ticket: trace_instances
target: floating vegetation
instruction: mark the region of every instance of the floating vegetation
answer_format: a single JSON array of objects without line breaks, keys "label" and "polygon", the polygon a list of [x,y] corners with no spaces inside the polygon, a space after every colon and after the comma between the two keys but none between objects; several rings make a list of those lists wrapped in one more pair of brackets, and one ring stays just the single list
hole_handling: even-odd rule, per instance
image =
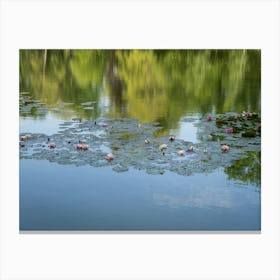
[{"label": "floating vegetation", "polygon": [[29,92],[21,92],[19,100],[19,108],[20,114],[22,117],[26,117],[31,115],[34,116],[42,117],[46,115],[48,111],[47,105],[39,100],[33,100],[31,97]]},{"label": "floating vegetation", "polygon": [[95,108],[93,107],[85,107],[82,109],[87,110],[93,110]]},{"label": "floating vegetation", "polygon": [[[255,144],[260,145],[261,139],[261,127],[260,125],[261,121],[261,117],[255,113],[251,114],[247,112],[242,114],[229,113],[221,115],[217,115],[212,117],[213,121],[208,121],[207,118],[203,119],[199,122],[193,124],[198,127],[198,131],[199,137],[202,141],[212,141],[241,147],[247,144]],[[254,138],[251,140],[241,138],[243,138]]]},{"label": "floating vegetation", "polygon": [[242,137],[256,137],[257,132],[255,131],[257,130],[250,128],[252,129],[248,129],[240,135],[242,135]]},{"label": "floating vegetation", "polygon": [[97,102],[95,101],[91,101],[82,103],[80,104],[84,106],[89,106]]},{"label": "floating vegetation", "polygon": [[[150,174],[162,175],[167,170],[183,175],[190,175],[194,173],[207,173],[221,167],[230,168],[233,163],[248,157],[248,152],[260,152],[261,141],[259,128],[260,116],[235,118],[233,113],[223,115],[211,116],[211,121],[205,119],[195,123],[202,140],[200,143],[193,143],[177,138],[170,142],[169,135],[159,138],[154,137],[156,131],[162,128],[156,123],[139,123],[137,119],[121,118],[104,118],[90,121],[86,121],[76,118],[61,124],[59,132],[49,136],[42,134],[28,134],[27,141],[20,141],[20,159],[35,159],[40,160],[44,159],[61,164],[72,164],[77,166],[90,165],[95,167],[110,166],[117,172],[124,172],[132,168],[143,170]],[[256,132],[254,136],[244,137],[244,133],[251,129]],[[228,126],[233,128],[232,133],[225,133]],[[76,145],[85,145],[86,149],[78,149]],[[229,146],[228,152],[223,152],[223,146]],[[108,160],[108,154],[113,154],[112,160]],[[20,139],[26,134],[20,134]],[[149,139],[148,146],[145,139]]]}]

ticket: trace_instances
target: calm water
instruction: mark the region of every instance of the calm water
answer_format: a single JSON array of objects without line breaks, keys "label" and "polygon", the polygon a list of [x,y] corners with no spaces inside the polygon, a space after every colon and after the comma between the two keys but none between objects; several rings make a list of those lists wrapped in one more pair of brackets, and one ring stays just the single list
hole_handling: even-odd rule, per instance
[{"label": "calm water", "polygon": [[[69,50],[20,50],[20,133],[41,133],[51,135],[57,132],[61,123],[79,117],[81,121],[92,120],[102,117],[125,117],[137,119],[141,122],[159,122],[163,128],[155,133],[154,137],[161,137],[173,134],[178,138],[197,143],[201,141],[198,135],[196,124],[200,118],[211,114],[243,111],[260,112],[261,77],[260,52],[256,50],[248,51],[195,51],[135,50],[131,51]],[[20,230],[261,230],[260,211],[260,169],[259,158],[255,154],[224,169],[218,167],[213,173],[199,173],[188,176],[181,176],[172,172],[166,172],[162,175],[150,175],[145,172],[130,168],[128,172],[119,173],[112,171],[111,167],[74,166],[59,164],[43,160],[20,160]]]}]

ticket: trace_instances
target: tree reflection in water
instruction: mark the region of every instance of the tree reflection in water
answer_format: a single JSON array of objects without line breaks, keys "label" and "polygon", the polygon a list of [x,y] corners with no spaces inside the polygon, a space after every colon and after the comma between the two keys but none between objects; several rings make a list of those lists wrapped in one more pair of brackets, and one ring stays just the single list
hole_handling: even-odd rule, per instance
[{"label": "tree reflection in water", "polygon": [[[133,117],[145,122],[159,121],[166,130],[163,134],[170,128],[176,128],[180,119],[187,114],[196,113],[204,114],[208,112],[224,113],[230,111],[240,112],[244,110],[260,111],[260,103],[261,63],[259,50],[101,50],[20,50],[20,91],[28,91],[33,99],[41,100],[49,106],[50,110],[60,105],[61,102],[73,103],[66,108],[74,111],[72,115],[78,115],[86,119],[96,118],[102,115],[114,117]],[[92,111],[83,109],[82,102],[95,101]],[[56,111],[59,117],[66,119],[72,116]]]},{"label": "tree reflection in water", "polygon": [[261,185],[261,152],[256,152],[250,151],[252,152],[247,152],[248,157],[247,158],[243,158],[239,160],[234,161],[232,165],[229,167],[225,168],[225,172],[228,176],[229,179],[234,179],[245,183],[249,183],[260,187]]}]

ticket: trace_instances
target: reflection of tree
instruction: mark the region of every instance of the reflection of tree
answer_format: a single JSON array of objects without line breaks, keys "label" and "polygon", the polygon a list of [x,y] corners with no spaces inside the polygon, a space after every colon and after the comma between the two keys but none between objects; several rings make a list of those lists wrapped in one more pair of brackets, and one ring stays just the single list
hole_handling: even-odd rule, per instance
[{"label": "reflection of tree", "polygon": [[115,116],[126,117],[127,115],[127,103],[125,99],[124,101],[123,94],[123,88],[124,86],[118,75],[117,70],[117,62],[116,51],[111,51],[109,60],[108,61],[106,68],[105,77],[106,82],[105,85],[106,92],[109,94],[111,103],[109,116]]},{"label": "reflection of tree", "polygon": [[[128,114],[143,121],[159,121],[163,123],[167,129],[171,127],[175,128],[180,118],[188,112],[196,112],[207,113],[213,109],[211,106],[215,105],[216,112],[221,113],[229,111],[240,111],[248,109],[259,111],[259,107],[258,102],[259,98],[260,80],[260,51],[248,51],[238,50],[226,51],[194,50],[184,51],[186,50],[143,50],[145,51],[134,50],[130,51],[118,51],[118,72],[119,76],[124,83],[126,87],[123,93],[128,105]],[[244,107],[244,104],[251,104],[250,108]]]},{"label": "reflection of tree", "polygon": [[249,157],[238,160],[235,161],[231,167],[225,168],[225,173],[227,173],[229,178],[229,179],[233,179],[242,181],[246,183],[250,183],[259,186],[261,185],[261,152],[248,152],[248,156]]},{"label": "reflection of tree", "polygon": [[90,112],[84,110],[80,107],[80,103],[88,101],[98,101],[102,84],[103,75],[106,63],[108,51],[92,50],[48,50],[46,55],[46,50],[20,50],[20,87],[21,91],[27,91],[31,92],[32,98],[41,100],[51,107],[56,107],[62,102],[69,103],[73,103],[72,107],[67,109],[75,110],[76,114],[88,119],[99,115],[98,108],[93,111],[94,115]]},{"label": "reflection of tree", "polygon": [[[98,117],[103,111],[102,107],[98,106],[101,95],[110,99],[108,112],[109,116],[134,117],[144,122],[159,121],[165,128],[158,134],[167,134],[170,128],[176,128],[181,117],[187,113],[198,112],[204,114],[210,112],[214,109],[217,113],[223,113],[229,111],[235,111],[239,112],[245,110],[259,111],[260,89],[260,51],[256,50],[114,50],[20,50],[20,91],[30,91],[33,98],[41,100],[51,107],[56,107],[62,102],[74,103],[68,109],[74,110],[77,115],[88,119]],[[97,103],[92,111],[82,110],[80,103],[95,100]]]},{"label": "reflection of tree", "polygon": [[103,77],[105,66],[107,59],[107,52],[98,50],[75,50],[71,52],[73,53],[72,58],[70,61],[70,68],[74,78],[79,88],[86,89],[95,86],[101,85]]}]

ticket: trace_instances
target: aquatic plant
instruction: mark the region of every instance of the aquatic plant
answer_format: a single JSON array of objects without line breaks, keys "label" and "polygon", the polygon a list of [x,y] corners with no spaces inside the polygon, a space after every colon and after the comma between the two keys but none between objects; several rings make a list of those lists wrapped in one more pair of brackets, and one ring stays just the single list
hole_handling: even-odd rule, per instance
[{"label": "aquatic plant", "polygon": [[56,146],[57,145],[53,142],[52,142],[48,144],[49,148],[54,149]]},{"label": "aquatic plant", "polygon": [[230,147],[227,145],[222,145],[221,148],[222,152],[224,152],[224,153],[229,151]]},{"label": "aquatic plant", "polygon": [[179,150],[178,153],[180,156],[185,156],[186,155],[186,151],[184,150]]},{"label": "aquatic plant", "polygon": [[233,133],[233,128],[226,128],[226,133],[228,134]]},{"label": "aquatic plant", "polygon": [[109,161],[113,160],[114,159],[114,155],[110,153],[108,154],[107,154],[105,158]]},{"label": "aquatic plant", "polygon": [[[25,144],[20,146],[20,159],[48,160],[60,164],[89,165],[96,167],[111,166],[115,172],[124,172],[132,168],[143,170],[150,174],[162,175],[167,170],[183,175],[190,175],[194,173],[203,173],[212,171],[219,168],[228,168],[236,161],[246,158],[246,152],[260,151],[260,134],[257,130],[255,137],[244,137],[243,133],[252,127],[257,127],[261,117],[247,119],[241,117],[240,120],[235,119],[233,114],[226,114],[214,116],[226,123],[221,126],[204,118],[195,124],[201,139],[201,143],[194,143],[178,138],[167,146],[169,135],[157,138],[153,135],[162,127],[157,123],[142,123],[139,128],[139,120],[127,118],[102,118],[94,120],[81,122],[74,119],[61,124],[61,129],[55,134],[48,136],[44,134],[29,134],[28,141],[21,141]],[[227,134],[224,129],[229,126],[239,128],[233,133]],[[48,137],[48,142],[55,142],[55,149],[49,149],[45,142]],[[95,124],[107,123],[106,127]],[[143,139],[149,139],[149,145]],[[19,138],[27,134],[22,133]],[[207,136],[211,134],[211,139]]]},{"label": "aquatic plant", "polygon": [[170,143],[171,142],[175,141],[175,136],[174,135],[170,135],[169,138]]}]

